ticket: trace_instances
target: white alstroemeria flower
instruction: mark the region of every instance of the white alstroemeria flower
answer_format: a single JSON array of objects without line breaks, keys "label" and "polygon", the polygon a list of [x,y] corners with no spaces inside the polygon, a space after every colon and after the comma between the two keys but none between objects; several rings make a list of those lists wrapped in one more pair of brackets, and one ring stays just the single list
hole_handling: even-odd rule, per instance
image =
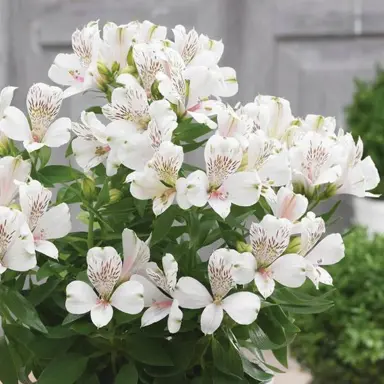
[{"label": "white alstroemeria flower", "polygon": [[288,101],[282,98],[271,96],[258,95],[255,99],[255,103],[261,108],[267,109],[268,111],[266,114],[269,118],[264,121],[260,128],[266,133],[269,138],[274,138],[280,140],[284,137],[291,124],[294,119],[291,111],[290,104]]},{"label": "white alstroemeria flower", "polygon": [[291,189],[285,187],[281,187],[278,191],[276,198],[276,202],[270,204],[272,210],[274,215],[278,218],[284,218],[289,220],[293,223],[297,222],[305,213],[307,209],[308,205],[308,201],[306,197],[302,195],[294,193]]},{"label": "white alstroemeria flower", "polygon": [[301,240],[301,247],[300,254],[304,256],[307,264],[306,271],[307,276],[314,284],[318,289],[319,283],[330,285],[332,285],[332,278],[328,272],[320,266],[335,264],[340,261],[344,256],[345,247],[344,246],[342,237],[338,234],[331,234],[325,237],[320,242],[319,240],[325,232],[325,225],[324,221],[321,217],[317,217],[311,212],[309,212],[306,217],[301,220],[302,229]]},{"label": "white alstroemeria flower", "polygon": [[146,269],[148,268],[150,256],[150,250],[147,244],[137,237],[136,233],[132,230],[125,228],[122,234],[122,240],[124,261],[123,262],[121,274],[119,281],[126,281],[130,280],[132,276],[139,275],[145,275]]},{"label": "white alstroemeria flower", "polygon": [[78,164],[86,172],[100,164],[106,161],[106,171],[108,177],[116,174],[118,168],[121,163],[117,158],[116,150],[113,150],[110,145],[109,133],[106,127],[100,121],[93,112],[87,112],[83,111],[81,114],[81,123],[72,123],[72,130],[77,136],[72,142],[73,153]]},{"label": "white alstroemeria flower", "polygon": [[181,56],[186,66],[188,65],[195,56],[199,49],[199,36],[195,29],[191,29],[188,33],[183,25],[178,25],[172,30],[174,34],[174,43],[172,46]]},{"label": "white alstroemeria flower", "polygon": [[33,237],[24,216],[20,211],[1,206],[0,207],[0,275],[8,269],[21,272],[27,271],[35,267],[37,263],[35,252]]},{"label": "white alstroemeria flower", "polygon": [[166,254],[162,259],[163,271],[155,264],[147,269],[147,275],[151,281],[144,277],[138,275],[134,276],[134,280],[139,281],[144,287],[144,293],[145,307],[148,307],[141,319],[141,327],[148,326],[161,320],[168,316],[167,326],[170,333],[176,333],[180,330],[183,314],[179,308],[177,300],[173,299],[173,295],[177,280],[178,265],[174,258],[171,254]]},{"label": "white alstroemeria flower", "polygon": [[19,188],[19,195],[21,210],[25,216],[32,234],[36,251],[55,259],[58,259],[58,251],[56,247],[50,240],[64,237],[71,231],[71,224],[69,208],[67,204],[62,203],[49,209],[48,208],[52,195],[51,191],[41,185],[42,184],[34,179],[27,183],[20,183]]},{"label": "white alstroemeria flower", "polygon": [[335,135],[336,123],[336,119],[333,117],[326,117],[319,115],[308,114],[305,118],[303,122],[303,129],[316,132],[324,136],[334,137]]},{"label": "white alstroemeria flower", "polygon": [[176,183],[178,178],[178,174],[183,162],[184,157],[183,148],[170,142],[163,142],[155,153],[153,157],[148,163],[143,171],[136,171],[128,175],[126,182],[131,182],[130,191],[135,198],[142,200],[153,199],[153,211],[155,215],[159,215],[165,211],[173,202],[176,195]]},{"label": "white alstroemeria flower", "polygon": [[128,168],[139,171],[143,170],[148,162],[152,158],[162,142],[171,141],[173,132],[177,126],[177,117],[171,108],[169,102],[165,100],[159,100],[151,103],[148,111],[151,119],[146,130],[142,132],[137,132],[136,128],[125,124],[125,122],[120,122],[114,121],[107,126],[111,148],[116,149],[118,158],[121,163]]},{"label": "white alstroemeria flower", "polygon": [[239,142],[235,139],[231,137],[226,138],[218,135],[213,135],[208,141],[205,148],[206,173],[199,171],[192,172],[187,178],[182,178],[177,182],[178,199],[178,203],[182,209],[188,209],[191,205],[202,207],[207,203],[223,218],[227,217],[230,212],[231,203],[241,206],[250,206],[256,203],[260,196],[261,186],[261,182],[257,172],[236,172],[240,166],[243,153]]},{"label": "white alstroemeria flower", "polygon": [[20,157],[15,157],[7,156],[0,159],[0,206],[7,206],[11,204],[15,198],[18,192],[18,187],[17,182],[25,182],[29,176],[31,171],[31,162],[28,160],[24,160]]},{"label": "white alstroemeria flower", "polygon": [[10,105],[12,101],[14,92],[18,87],[7,86],[1,90],[0,97],[0,132],[3,132],[3,126],[9,124],[16,126],[24,123],[25,119],[23,112],[19,109]]},{"label": "white alstroemeria flower", "polygon": [[136,78],[128,74],[122,74],[115,80],[125,86],[123,87],[115,88],[112,93],[111,103],[107,104],[102,107],[103,115],[114,123],[111,127],[119,127],[123,129],[135,128],[138,132],[145,130],[150,120],[149,109],[149,104],[146,92],[139,83]]},{"label": "white alstroemeria flower", "polygon": [[286,149],[275,139],[268,138],[264,132],[259,130],[249,138],[247,164],[246,169],[249,171],[256,171],[260,178],[262,186],[261,190],[261,194],[266,197],[268,201],[275,201],[276,199],[275,193],[272,187],[284,186],[289,184],[291,181],[291,171],[288,153]]},{"label": "white alstroemeria flower", "polygon": [[71,122],[69,118],[60,118],[55,121],[60,110],[63,99],[63,92],[60,88],[42,83],[36,83],[29,89],[26,102],[30,121],[30,126],[26,117],[21,121],[15,120],[8,107],[3,126],[3,132],[10,138],[14,140],[21,141],[28,152],[32,152],[45,146],[52,147],[59,147],[67,143],[70,139],[70,134]]},{"label": "white alstroemeria flower", "polygon": [[174,291],[174,298],[178,300],[180,307],[190,309],[195,309],[204,308],[201,317],[201,329],[204,334],[213,334],[219,327],[223,319],[224,311],[237,323],[243,325],[248,325],[254,322],[258,315],[260,308],[260,298],[255,294],[248,292],[236,292],[228,296],[231,289],[235,287],[235,283],[232,277],[232,260],[239,255],[235,250],[218,249],[211,255],[208,265],[208,272],[212,295],[204,285],[194,278],[188,277],[183,277],[179,279]]},{"label": "white alstroemeria flower", "polygon": [[335,140],[323,136],[315,132],[310,132],[294,147],[290,149],[290,156],[292,171],[293,183],[303,187],[306,192],[311,194],[316,186],[335,182],[341,176],[340,157],[340,147]]},{"label": "white alstroemeria flower", "polygon": [[127,66],[127,57],[134,38],[141,27],[140,23],[137,20],[124,25],[117,25],[112,22],[107,22],[103,28],[103,38],[100,46],[99,59],[107,68],[111,69],[114,63],[118,63],[121,70]]},{"label": "white alstroemeria flower", "polygon": [[67,298],[65,304],[68,312],[74,314],[83,314],[90,312],[92,321],[98,329],[108,324],[111,320],[113,316],[113,307],[123,312],[130,314],[137,314],[141,312],[144,307],[144,288],[138,281],[128,281],[118,284],[122,271],[122,262],[120,257],[114,248],[110,247],[99,248],[95,247],[88,251],[87,258],[88,267],[87,272],[88,277],[91,283],[96,290],[97,294],[90,285],[82,281],[74,281],[69,284],[66,289]]},{"label": "white alstroemeria flower", "polygon": [[57,55],[48,73],[49,78],[56,83],[63,86],[68,86],[63,95],[64,98],[83,92],[91,88],[95,85],[95,79],[94,75],[97,71],[96,64],[100,43],[99,28],[98,21],[92,21],[85,26],[80,30],[77,29],[72,36],[72,46],[74,54],[65,54],[61,53]]},{"label": "white alstroemeria flower", "polygon": [[260,223],[252,223],[250,233],[252,249],[252,253],[241,253],[234,263],[234,278],[237,284],[245,284],[254,280],[259,291],[265,299],[272,294],[275,288],[275,281],[285,286],[295,288],[301,286],[304,282],[306,278],[306,262],[303,257],[297,254],[284,254],[289,244],[292,225],[290,221],[286,219],[279,219],[271,215],[266,215]]},{"label": "white alstroemeria flower", "polygon": [[342,172],[340,178],[335,183],[337,187],[337,194],[348,194],[360,197],[370,196],[371,197],[378,197],[367,191],[374,189],[380,181],[380,177],[377,169],[370,156],[368,156],[362,159],[363,153],[363,141],[359,138],[356,145],[351,134],[347,133],[339,137],[339,143],[345,152],[345,155],[342,159],[341,165],[342,167]]},{"label": "white alstroemeria flower", "polygon": [[135,36],[135,43],[150,43],[158,41],[166,40],[167,28],[164,26],[156,25],[149,21],[146,20],[141,23]]}]

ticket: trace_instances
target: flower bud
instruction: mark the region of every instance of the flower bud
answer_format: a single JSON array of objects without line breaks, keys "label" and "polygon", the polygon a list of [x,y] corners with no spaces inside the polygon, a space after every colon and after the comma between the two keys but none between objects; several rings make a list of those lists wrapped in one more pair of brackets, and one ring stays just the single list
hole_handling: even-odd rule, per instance
[{"label": "flower bud", "polygon": [[93,179],[89,177],[86,177],[81,181],[82,191],[84,197],[87,201],[91,201],[95,199],[96,195],[96,190],[95,183]]},{"label": "flower bud", "polygon": [[110,72],[108,68],[107,68],[105,64],[100,61],[98,61],[97,64],[97,69],[100,75],[104,75],[104,76],[108,77],[110,76]]},{"label": "flower bud", "polygon": [[299,253],[301,248],[301,237],[299,236],[295,236],[290,242],[285,252],[286,254]]},{"label": "flower bud", "polygon": [[123,195],[123,193],[119,190],[114,188],[109,190],[109,194],[110,204],[116,203],[120,201],[122,199]]},{"label": "flower bud", "polygon": [[119,72],[120,68],[120,64],[119,63],[115,61],[112,65],[111,70],[111,71],[113,74]]},{"label": "flower bud", "polygon": [[137,67],[133,66],[127,65],[127,66],[123,68],[120,72],[120,74],[131,74],[133,75],[137,73],[136,68]]},{"label": "flower bud", "polygon": [[237,241],[236,244],[236,248],[239,253],[250,252],[252,252],[252,248],[250,244],[244,243],[246,242]]},{"label": "flower bud", "polygon": [[133,46],[131,46],[128,52],[127,57],[127,62],[128,66],[133,67],[136,69],[135,60],[134,62],[133,53]]},{"label": "flower bud", "polygon": [[330,184],[328,184],[327,187],[323,193],[324,198],[322,199],[328,199],[335,195],[337,193],[338,187],[336,184],[332,183]]},{"label": "flower bud", "polygon": [[11,154],[11,144],[7,136],[5,136],[1,131],[0,133],[0,156],[2,157]]}]

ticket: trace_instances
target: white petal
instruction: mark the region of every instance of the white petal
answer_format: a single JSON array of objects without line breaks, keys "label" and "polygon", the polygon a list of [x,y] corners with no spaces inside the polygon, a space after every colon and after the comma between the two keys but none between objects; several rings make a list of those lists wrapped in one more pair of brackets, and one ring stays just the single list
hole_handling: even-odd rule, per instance
[{"label": "white petal", "polygon": [[202,113],[188,111],[187,113],[198,123],[207,125],[210,129],[215,129],[217,126],[217,124],[213,121],[206,115]]},{"label": "white petal", "polygon": [[377,169],[370,156],[367,157],[361,161],[361,167],[364,175],[365,189],[367,191],[374,189],[378,184],[380,181],[380,177]]},{"label": "white petal", "polygon": [[171,309],[172,301],[173,300],[169,299],[166,306],[160,306],[155,303],[151,306],[144,312],[142,317],[141,320],[141,326],[143,327],[148,326],[155,323],[160,321],[169,315]]},{"label": "white petal", "polygon": [[208,291],[200,282],[193,278],[189,277],[181,277],[178,282],[175,289],[174,294],[174,298],[178,300],[179,304],[182,308],[193,309],[197,309],[205,307],[213,301],[212,297]]},{"label": "white petal", "polygon": [[61,238],[67,235],[71,230],[71,224],[69,208],[67,204],[62,203],[56,206],[55,206],[50,209],[42,216],[37,225],[34,231],[35,238],[42,239],[42,240],[49,239],[54,239]]},{"label": "white petal", "polygon": [[162,259],[163,270],[166,277],[167,283],[172,292],[176,286],[178,269],[178,264],[173,256],[169,253],[167,253]]},{"label": "white petal", "polygon": [[277,202],[275,207],[271,207],[275,215],[280,218],[285,218],[293,222],[297,220],[302,217],[305,213],[307,209],[308,205],[308,201],[306,197],[299,194],[296,194],[291,190],[285,187],[281,187],[277,194]]},{"label": "white petal", "polygon": [[96,247],[90,249],[87,254],[87,262],[88,266],[87,273],[88,277],[92,284],[103,298],[104,299],[108,299],[121,275],[122,263],[120,256],[114,248],[108,246],[104,248]]},{"label": "white petal", "polygon": [[130,314],[135,314],[139,313],[143,310],[144,306],[144,288],[139,282],[135,281],[127,281],[118,286],[112,295],[110,301],[113,306],[123,312]]},{"label": "white petal", "polygon": [[44,240],[39,240],[41,241],[35,241],[35,247],[36,251],[54,259],[58,259],[58,250],[54,244],[52,242]]},{"label": "white petal", "polygon": [[256,258],[249,252],[245,252],[243,253],[239,253],[237,257],[233,261],[233,265],[232,274],[234,281],[238,284],[246,284],[250,282],[254,279],[257,267]]},{"label": "white petal", "polygon": [[239,324],[246,325],[253,323],[256,319],[258,315],[260,308],[260,299],[257,295],[250,292],[237,292],[225,298],[222,302],[222,307],[235,322]]},{"label": "white petal", "polygon": [[17,88],[18,87],[8,86],[1,90],[0,97],[0,120],[3,116],[4,112],[7,107],[9,107],[12,101],[14,92]]},{"label": "white petal", "polygon": [[265,299],[269,297],[273,292],[275,288],[275,283],[273,279],[268,273],[268,271],[264,271],[260,272],[256,272],[254,280],[255,280],[255,283],[258,290]]},{"label": "white petal", "polygon": [[254,204],[259,200],[261,191],[261,181],[257,173],[258,172],[239,172],[229,176],[227,180],[224,183],[223,187],[229,195],[229,200],[234,204],[241,206],[250,206]]},{"label": "white petal", "polygon": [[68,312],[74,314],[83,314],[88,312],[97,304],[98,298],[96,294],[90,286],[84,282],[80,281],[74,281],[67,285],[66,292],[66,300],[65,305]]},{"label": "white petal", "polygon": [[223,308],[219,305],[213,303],[206,306],[203,311],[201,317],[201,329],[204,334],[212,334],[218,329],[222,322],[224,313]]},{"label": "white petal", "polygon": [[29,124],[27,119],[21,110],[15,107],[11,106],[5,109],[4,113],[4,117],[1,121],[1,129],[4,134],[8,137],[14,140],[21,141],[28,140],[32,140],[32,136]]},{"label": "white petal", "polygon": [[315,264],[320,265],[331,265],[337,263],[344,257],[345,253],[345,247],[342,238],[340,234],[332,234],[327,236],[310,251],[306,256],[306,260],[310,261]]},{"label": "white petal", "polygon": [[172,189],[166,189],[162,195],[156,197],[153,201],[153,211],[156,216],[160,215],[164,212],[171,206],[174,201],[176,194],[176,192]]},{"label": "white petal", "polygon": [[199,207],[203,207],[207,203],[209,195],[208,196],[209,182],[207,176],[203,171],[197,170],[188,175],[186,179],[186,197],[189,202],[193,205]]},{"label": "white petal", "polygon": [[224,219],[229,215],[231,206],[231,202],[228,197],[225,197],[219,193],[217,194],[211,194],[208,201],[209,204],[212,208],[218,215]]},{"label": "white petal", "polygon": [[272,274],[273,279],[277,281],[281,284],[288,287],[294,288],[299,287],[305,282],[306,276],[306,263],[305,259],[301,256],[296,254],[286,254],[277,259],[268,269]]},{"label": "white petal", "polygon": [[112,320],[113,314],[113,309],[111,305],[107,303],[101,302],[93,307],[91,310],[91,319],[94,324],[97,328],[100,328],[105,326]]},{"label": "white petal", "polygon": [[63,117],[58,119],[49,126],[42,140],[48,147],[59,147],[69,142],[70,138],[71,120]]},{"label": "white petal", "polygon": [[186,178],[179,178],[176,182],[176,200],[179,207],[185,210],[189,209],[192,205],[189,200],[187,195],[188,193],[188,183]]},{"label": "white petal", "polygon": [[80,167],[87,171],[95,167],[106,159],[108,155],[108,152],[102,153],[100,154],[101,143],[95,140],[88,140],[78,137],[72,141],[72,145],[73,153],[75,157],[76,161]]},{"label": "white petal", "polygon": [[181,324],[183,318],[183,314],[178,305],[178,304],[177,300],[173,300],[173,302],[170,311],[167,324],[169,332],[173,334],[178,332],[180,330]]},{"label": "white petal", "polygon": [[213,252],[209,259],[208,266],[208,274],[211,287],[214,298],[219,297],[221,298],[227,295],[227,294],[235,285],[232,274],[233,265],[233,261],[237,256],[237,251],[220,248]]},{"label": "white petal", "polygon": [[331,276],[324,268],[318,267],[317,266],[317,271],[319,275],[319,282],[320,282],[327,285],[333,285],[333,280]]},{"label": "white petal", "polygon": [[148,279],[147,278],[140,275],[133,275],[130,280],[131,281],[136,281],[140,283],[143,287],[144,289],[144,305],[145,307],[149,307],[154,303],[159,302],[159,303],[167,301],[171,299],[167,296],[157,288],[155,284],[154,284]]},{"label": "white petal", "polygon": [[145,271],[146,266],[149,261],[150,255],[150,251],[148,246],[141,240],[137,236],[134,231],[126,228],[122,233],[123,251],[124,259],[121,276],[120,280],[128,280],[130,276],[137,273]]}]

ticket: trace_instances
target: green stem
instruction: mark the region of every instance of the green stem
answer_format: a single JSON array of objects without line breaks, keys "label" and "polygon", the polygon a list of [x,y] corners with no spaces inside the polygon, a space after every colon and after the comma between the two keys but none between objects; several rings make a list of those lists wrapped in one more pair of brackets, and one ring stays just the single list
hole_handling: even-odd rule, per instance
[{"label": "green stem", "polygon": [[94,222],[94,213],[90,211],[89,210],[89,214],[88,231],[88,235],[87,239],[88,249],[92,248],[93,247],[94,239],[94,234],[93,230]]}]

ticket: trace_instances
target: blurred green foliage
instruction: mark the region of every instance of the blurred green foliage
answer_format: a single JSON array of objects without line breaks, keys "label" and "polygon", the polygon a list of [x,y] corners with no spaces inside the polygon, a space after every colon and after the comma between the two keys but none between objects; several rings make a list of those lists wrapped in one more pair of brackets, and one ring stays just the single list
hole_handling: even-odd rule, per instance
[{"label": "blurred green foliage", "polygon": [[376,193],[384,194],[384,70],[378,67],[376,71],[376,77],[371,81],[355,80],[355,89],[352,103],[346,107],[346,120],[348,128],[355,140],[360,136],[364,143],[364,157],[370,155],[377,167],[382,180],[378,186],[373,192]]},{"label": "blurred green foliage", "polygon": [[[346,257],[338,264],[327,268],[333,277],[336,290],[329,295],[334,301],[334,307],[328,311],[318,314],[298,317],[295,324],[299,326],[301,330],[292,346],[292,351],[302,366],[308,368],[314,376],[313,384],[380,384],[384,382],[384,235],[376,235],[372,238],[368,237],[365,229],[358,228],[345,238],[346,250]],[[322,287],[323,292],[329,291],[330,287]],[[314,289],[308,285],[308,290]]]}]

